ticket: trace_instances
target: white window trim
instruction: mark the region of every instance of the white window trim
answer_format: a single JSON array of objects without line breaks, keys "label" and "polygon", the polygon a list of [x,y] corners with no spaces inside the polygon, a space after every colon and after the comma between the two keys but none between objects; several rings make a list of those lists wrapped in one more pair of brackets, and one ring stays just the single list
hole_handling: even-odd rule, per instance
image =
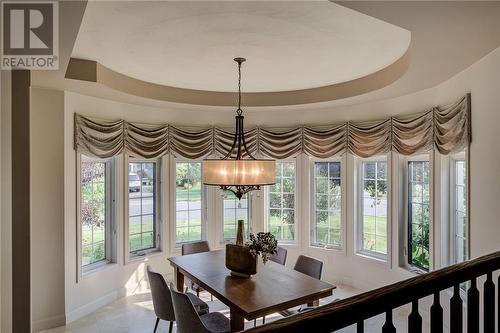
[{"label": "white window trim", "polygon": [[[115,162],[114,158],[101,159],[86,156],[80,153],[76,153],[76,180],[77,186],[76,201],[77,247],[77,283],[86,276],[98,271],[116,262],[116,225],[115,216],[116,218],[115,205]],[[82,266],[82,237],[81,214],[81,165],[82,159],[93,161],[106,163],[106,180],[107,188],[106,199],[107,215],[106,219],[110,222],[105,231],[106,243],[106,259],[84,266]]]},{"label": "white window trim", "polygon": [[[124,157],[124,223],[124,258],[126,258],[126,263],[142,259],[156,253],[162,252],[163,237],[162,236],[163,225],[162,220],[163,213],[162,198],[162,189],[163,185],[162,176],[162,158],[152,159],[145,159],[130,157]],[[156,206],[155,219],[155,229],[156,246],[153,248],[144,250],[140,250],[130,254],[129,241],[129,184],[128,177],[129,163],[147,163],[156,162],[156,168],[155,172],[156,182],[156,195],[155,202]]]},{"label": "white window trim", "polygon": [[[201,174],[203,174],[203,166],[202,159],[189,159],[172,156],[170,158],[170,184],[169,188],[170,194],[170,235],[171,253],[175,253],[179,251],[184,244],[188,242],[182,242],[178,243],[176,239],[176,163],[192,163],[197,162],[201,163]],[[201,240],[207,240],[207,205],[208,193],[207,186],[202,184],[201,191]]]},{"label": "white window trim", "polygon": [[[297,225],[298,219],[298,202],[299,204],[298,195],[298,185],[299,164],[297,158],[288,158],[286,159],[279,160],[276,162],[290,162],[294,163],[295,172],[294,177],[294,237],[294,241],[287,241],[279,240],[278,243],[280,245],[295,245],[299,244],[298,240],[299,238],[298,231],[300,230]],[[266,232],[270,232],[270,226],[269,228],[270,220],[270,213],[269,215],[270,205],[269,203],[270,199],[270,186],[265,186],[264,191],[264,222],[265,224],[264,229]]]},{"label": "white window trim", "polygon": [[469,155],[468,148],[463,152],[450,155],[450,162],[449,171],[450,181],[449,183],[450,187],[449,192],[450,190],[450,210],[449,214],[450,228],[449,226],[450,233],[449,237],[450,241],[450,264],[454,264],[457,263],[456,252],[456,213],[456,195],[455,191],[456,177],[455,163],[458,161],[464,161],[466,167],[467,183],[465,183],[467,199],[466,205],[467,215],[466,217],[467,221],[467,254],[466,261],[470,258],[470,196],[469,192],[470,190],[470,178]]},{"label": "white window trim", "polygon": [[411,250],[409,244],[409,222],[408,224],[409,213],[408,208],[409,190],[408,186],[409,182],[408,162],[415,161],[429,161],[429,215],[429,271],[434,270],[434,246],[435,242],[434,224],[434,162],[433,155],[430,151],[429,153],[406,157],[404,160],[404,182],[403,186],[404,190],[404,226],[405,231],[404,250],[404,267],[412,271],[426,273],[428,272],[419,267],[409,263],[409,251]]},{"label": "white window trim", "polygon": [[[347,172],[346,168],[347,162],[347,153],[342,156],[335,156],[327,159],[315,158],[310,158],[309,161],[310,197],[310,214],[309,237],[308,246],[312,248],[329,250],[330,251],[340,252],[346,254],[346,240],[347,236],[346,223],[347,199],[346,192],[346,186]],[[313,242],[314,238],[315,216],[315,206],[316,202],[315,195],[315,179],[314,175],[316,162],[340,162],[341,168],[341,244],[337,246],[318,243]]]},{"label": "white window trim", "polygon": [[[392,154],[390,151],[388,154],[375,156],[366,158],[355,157],[357,166],[355,167],[357,174],[355,177],[357,183],[356,188],[356,200],[355,209],[356,213],[355,234],[355,251],[356,255],[382,262],[390,266],[392,261],[392,190]],[[363,249],[363,229],[362,222],[363,210],[362,206],[363,182],[363,162],[387,162],[387,229],[387,255],[376,252]]]}]

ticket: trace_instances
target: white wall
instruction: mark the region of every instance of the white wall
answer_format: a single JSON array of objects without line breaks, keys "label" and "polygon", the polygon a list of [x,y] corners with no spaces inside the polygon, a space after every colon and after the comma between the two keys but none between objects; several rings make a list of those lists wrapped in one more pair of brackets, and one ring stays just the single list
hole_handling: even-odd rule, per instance
[{"label": "white wall", "polygon": [[[276,127],[333,123],[348,120],[368,120],[423,111],[431,107],[455,101],[469,91],[472,95],[473,142],[471,146],[471,221],[472,257],[500,249],[500,225],[496,219],[500,215],[498,166],[500,161],[500,152],[493,148],[500,144],[499,105],[500,48],[479,62],[450,80],[434,88],[397,98],[364,104],[343,106],[332,109],[312,105],[310,111],[288,109],[282,110],[264,108],[245,110],[246,126],[258,125]],[[58,166],[64,158],[64,285],[55,286],[49,282],[51,293],[64,296],[64,302],[57,301],[57,307],[63,304],[67,321],[72,321],[121,296],[141,290],[144,284],[145,262],[149,263],[164,273],[171,273],[167,258],[174,254],[169,237],[163,237],[164,253],[126,264],[124,253],[119,251],[117,263],[77,280],[76,241],[76,154],[73,148],[73,116],[75,112],[90,116],[113,119],[119,118],[149,123],[167,122],[178,125],[202,126],[215,125],[233,127],[234,114],[223,111],[192,111],[180,109],[162,109],[115,102],[64,91],[64,154],[56,153],[50,155]],[[355,255],[353,251],[354,223],[352,200],[347,202],[347,226],[346,249],[343,253],[308,247],[309,224],[308,190],[307,177],[302,177],[300,188],[302,195],[298,221],[300,226],[300,243],[296,246],[290,246],[289,264],[293,263],[298,253],[304,253],[321,258],[325,263],[324,279],[334,282],[341,282],[365,289],[372,288],[412,276],[409,272],[398,267],[399,257],[399,235],[397,226],[401,208],[393,205],[392,244],[392,254],[389,265]],[[41,211],[46,215],[36,223],[47,224],[50,228],[62,227],[59,223],[62,206],[54,200],[46,203],[44,208],[34,201],[33,208]],[[41,311],[38,307],[48,306],[49,300],[43,297],[45,284],[33,284],[34,306],[38,308],[33,313],[41,316],[36,320],[43,320],[59,313]],[[62,148],[57,144],[61,137],[56,133],[39,144],[41,152],[33,153],[34,163],[47,169],[48,158],[40,155],[54,147]],[[62,244],[47,244],[43,235],[33,238],[33,250],[54,252]],[[33,101],[48,106],[51,98],[56,96],[59,101],[59,93],[34,89]],[[254,216],[254,231],[263,226],[263,221],[256,212],[262,211],[262,196],[255,195]],[[214,247],[218,245],[214,236],[216,220],[209,220],[208,237]],[[299,165],[304,175],[309,165],[307,157],[299,157]],[[45,265],[33,265],[33,276],[48,271]],[[32,133],[42,133],[38,127],[46,125],[45,121],[32,122]],[[353,157],[347,157],[347,171],[352,170],[354,161]],[[60,185],[50,189],[57,197],[61,198]],[[172,229],[168,218],[164,224],[164,234]],[[123,207],[123,198],[118,198],[117,207],[119,212]],[[44,186],[48,179],[34,182],[39,188]],[[349,171],[347,175],[347,182],[352,183],[354,175]],[[49,114],[59,121],[60,114],[54,111]],[[166,185],[168,189],[168,168],[164,168]],[[168,207],[169,198],[167,190],[163,198]],[[122,248],[123,237],[119,237],[118,249]],[[32,170],[32,176],[39,177],[39,171]],[[123,173],[123,164],[119,159],[118,163]],[[121,236],[123,230],[119,228],[117,233]],[[399,175],[395,172],[392,176],[398,179]],[[348,189],[346,197],[352,196]],[[49,212],[49,207],[58,212]]]},{"label": "white wall", "polygon": [[59,91],[31,88],[30,132],[31,206],[31,275],[32,297],[32,329],[36,332],[41,330],[65,324],[64,289],[64,221],[64,93]]}]

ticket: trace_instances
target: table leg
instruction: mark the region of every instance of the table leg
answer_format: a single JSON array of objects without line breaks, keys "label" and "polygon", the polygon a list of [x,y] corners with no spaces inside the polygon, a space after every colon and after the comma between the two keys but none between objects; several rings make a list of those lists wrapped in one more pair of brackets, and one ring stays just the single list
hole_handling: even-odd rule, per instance
[{"label": "table leg", "polygon": [[238,332],[243,330],[244,328],[244,317],[242,316],[232,309],[230,309],[230,318],[231,332]]},{"label": "table leg", "polygon": [[176,279],[176,283],[177,291],[182,292],[184,292],[184,275],[179,271],[178,267],[176,267],[174,268],[174,272]]}]

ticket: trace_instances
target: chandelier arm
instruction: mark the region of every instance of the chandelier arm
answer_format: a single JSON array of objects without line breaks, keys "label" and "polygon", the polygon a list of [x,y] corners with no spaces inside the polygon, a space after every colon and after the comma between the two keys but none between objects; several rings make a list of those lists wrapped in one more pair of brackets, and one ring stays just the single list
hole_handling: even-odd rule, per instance
[{"label": "chandelier arm", "polygon": [[236,117],[236,127],[235,131],[236,131],[234,136],[233,143],[229,151],[222,159],[226,159],[230,158],[230,157],[234,150],[236,146],[237,142],[237,137],[236,133],[238,132],[238,120]]},{"label": "chandelier arm", "polygon": [[243,130],[243,118],[242,116],[238,116],[237,119],[237,130],[236,134],[238,138],[237,152],[236,159],[237,160],[243,159],[242,158],[242,153],[243,155],[242,148],[242,138],[244,137]]},{"label": "chandelier arm", "polygon": [[[253,160],[255,160],[255,157],[252,155],[247,147],[244,135],[242,135],[242,140],[243,146],[245,151],[248,156],[249,157]],[[243,124],[243,119],[242,122]]]}]

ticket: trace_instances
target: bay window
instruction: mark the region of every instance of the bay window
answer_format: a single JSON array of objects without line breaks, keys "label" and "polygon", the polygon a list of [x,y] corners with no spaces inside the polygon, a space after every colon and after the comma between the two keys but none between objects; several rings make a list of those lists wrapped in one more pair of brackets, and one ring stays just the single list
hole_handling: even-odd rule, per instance
[{"label": "bay window", "polygon": [[112,226],[111,201],[111,159],[96,159],[81,155],[80,158],[80,174],[79,179],[80,201],[79,205],[80,211],[80,230],[81,266],[86,269],[98,264],[111,261],[111,230]]},{"label": "bay window", "polygon": [[238,220],[244,220],[244,235],[248,235],[249,231],[249,211],[250,207],[249,202],[249,194],[244,194],[240,201],[232,192],[228,191],[223,191],[221,195],[223,200],[223,241],[232,241],[236,239]]},{"label": "bay window", "polygon": [[455,263],[463,262],[469,258],[468,243],[468,232],[469,228],[468,223],[468,194],[467,165],[465,157],[465,154],[461,154],[452,158],[451,169],[452,186],[451,193],[451,208],[452,254]]},{"label": "bay window", "polygon": [[269,186],[267,199],[268,209],[267,213],[268,229],[276,238],[279,242],[293,242],[296,238],[295,220],[296,190],[296,165],[294,161],[276,161],[276,168],[275,185]]},{"label": "bay window", "polygon": [[426,160],[410,160],[407,165],[407,194],[408,204],[407,208],[408,236],[408,263],[411,265],[427,271],[429,270],[430,248],[429,240],[430,230],[430,222],[431,218],[430,211],[430,163]]},{"label": "bay window", "polygon": [[174,180],[175,192],[174,190],[175,204],[175,243],[178,245],[186,242],[199,241],[205,239],[204,228],[204,221],[205,217],[204,211],[205,193],[201,178],[201,174],[202,162],[186,162],[174,161],[174,168],[175,175]]},{"label": "bay window", "polygon": [[385,259],[388,251],[388,165],[386,158],[383,160],[365,160],[361,161],[360,180],[361,185],[359,202],[358,235],[358,248],[361,252]]},{"label": "bay window", "polygon": [[343,243],[342,234],[342,206],[341,161],[320,161],[314,162],[313,171],[313,187],[312,196],[313,216],[311,238],[311,245],[337,248],[341,247]]},{"label": "bay window", "polygon": [[129,252],[134,255],[140,255],[159,248],[160,238],[159,215],[160,211],[159,198],[159,162],[155,161],[143,161],[135,160],[128,163],[128,230]]}]

